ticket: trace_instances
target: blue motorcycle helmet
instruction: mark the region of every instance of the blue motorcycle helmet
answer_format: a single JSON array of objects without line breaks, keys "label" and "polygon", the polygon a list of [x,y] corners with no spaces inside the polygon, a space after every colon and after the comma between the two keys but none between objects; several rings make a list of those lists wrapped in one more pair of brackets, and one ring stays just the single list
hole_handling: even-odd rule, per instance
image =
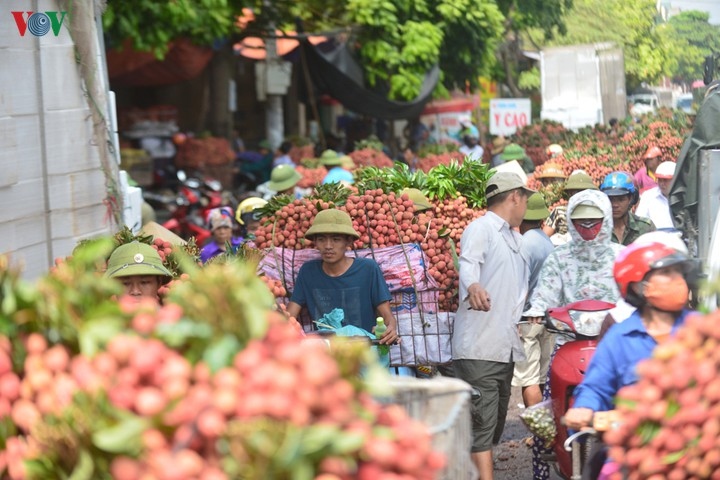
[{"label": "blue motorcycle helmet", "polygon": [[600,186],[600,190],[609,197],[629,195],[631,196],[631,203],[634,204],[639,200],[639,192],[635,185],[633,177],[629,173],[621,171],[615,171],[607,175]]}]

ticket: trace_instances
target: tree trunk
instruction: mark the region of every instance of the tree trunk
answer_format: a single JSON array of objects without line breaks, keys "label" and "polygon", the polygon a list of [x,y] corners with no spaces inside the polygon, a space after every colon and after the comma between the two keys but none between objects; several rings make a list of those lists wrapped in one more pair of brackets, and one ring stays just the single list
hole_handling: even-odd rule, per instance
[{"label": "tree trunk", "polygon": [[231,45],[228,45],[214,55],[209,65],[209,107],[207,115],[207,124],[209,129],[213,135],[226,138],[230,138],[233,124],[232,117],[232,113],[229,108],[229,85],[233,75],[235,59],[231,49]]},{"label": "tree trunk", "polygon": [[524,95],[518,86],[515,76],[517,71],[517,53],[513,45],[516,44],[515,40],[510,39],[502,43],[499,49],[500,60],[503,66],[505,74],[505,82],[511,93],[514,98],[518,98]]}]

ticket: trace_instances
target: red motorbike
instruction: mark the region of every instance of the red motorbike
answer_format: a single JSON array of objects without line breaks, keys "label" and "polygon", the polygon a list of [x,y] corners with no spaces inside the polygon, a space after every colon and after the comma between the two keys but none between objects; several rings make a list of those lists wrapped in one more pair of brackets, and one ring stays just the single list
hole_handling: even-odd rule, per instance
[{"label": "red motorbike", "polygon": [[[557,432],[553,446],[553,454],[544,460],[554,464],[559,474],[570,479],[580,478],[579,474],[589,448],[589,443],[582,444],[579,448],[570,448],[574,438],[568,439],[568,432],[561,420],[572,404],[574,390],[581,383],[597,345],[597,341],[603,321],[609,311],[615,304],[597,300],[584,300],[569,304],[563,307],[551,308],[547,310],[545,321],[547,330],[565,337],[568,341],[558,348],[550,365],[549,384],[551,394],[553,414]],[[569,451],[572,450],[572,459]]]},{"label": "red motorbike", "polygon": [[210,210],[223,206],[222,184],[217,180],[207,177],[188,177],[184,171],[178,171],[178,178],[181,183],[178,193],[173,202],[168,207],[171,215],[169,219],[163,223],[164,227],[185,239],[195,237],[197,245],[201,246],[211,237],[211,233],[207,226],[207,218]]}]

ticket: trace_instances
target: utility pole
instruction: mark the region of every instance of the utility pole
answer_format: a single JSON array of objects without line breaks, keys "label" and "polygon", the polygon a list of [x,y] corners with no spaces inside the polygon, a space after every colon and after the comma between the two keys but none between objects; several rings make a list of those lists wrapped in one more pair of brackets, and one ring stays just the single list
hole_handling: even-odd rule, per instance
[{"label": "utility pole", "polygon": [[[278,148],[284,139],[284,117],[282,100],[282,96],[271,91],[267,91],[265,108],[266,118],[266,135],[272,149],[274,150]],[[266,88],[272,81],[272,76],[274,72],[278,72],[282,61],[278,56],[275,23],[271,22],[269,26],[269,34],[265,40],[266,56],[266,71],[265,80]],[[271,6],[269,0],[265,0],[264,5],[268,8]]]}]

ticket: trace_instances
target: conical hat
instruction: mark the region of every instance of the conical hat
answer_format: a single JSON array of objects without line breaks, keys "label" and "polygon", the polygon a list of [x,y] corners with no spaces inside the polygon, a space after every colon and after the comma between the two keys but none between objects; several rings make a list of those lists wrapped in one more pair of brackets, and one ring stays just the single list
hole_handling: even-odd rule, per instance
[{"label": "conical hat", "polygon": [[156,222],[151,221],[146,223],[141,229],[141,233],[145,235],[151,235],[155,238],[159,238],[174,245],[185,245],[187,242],[171,231]]}]

